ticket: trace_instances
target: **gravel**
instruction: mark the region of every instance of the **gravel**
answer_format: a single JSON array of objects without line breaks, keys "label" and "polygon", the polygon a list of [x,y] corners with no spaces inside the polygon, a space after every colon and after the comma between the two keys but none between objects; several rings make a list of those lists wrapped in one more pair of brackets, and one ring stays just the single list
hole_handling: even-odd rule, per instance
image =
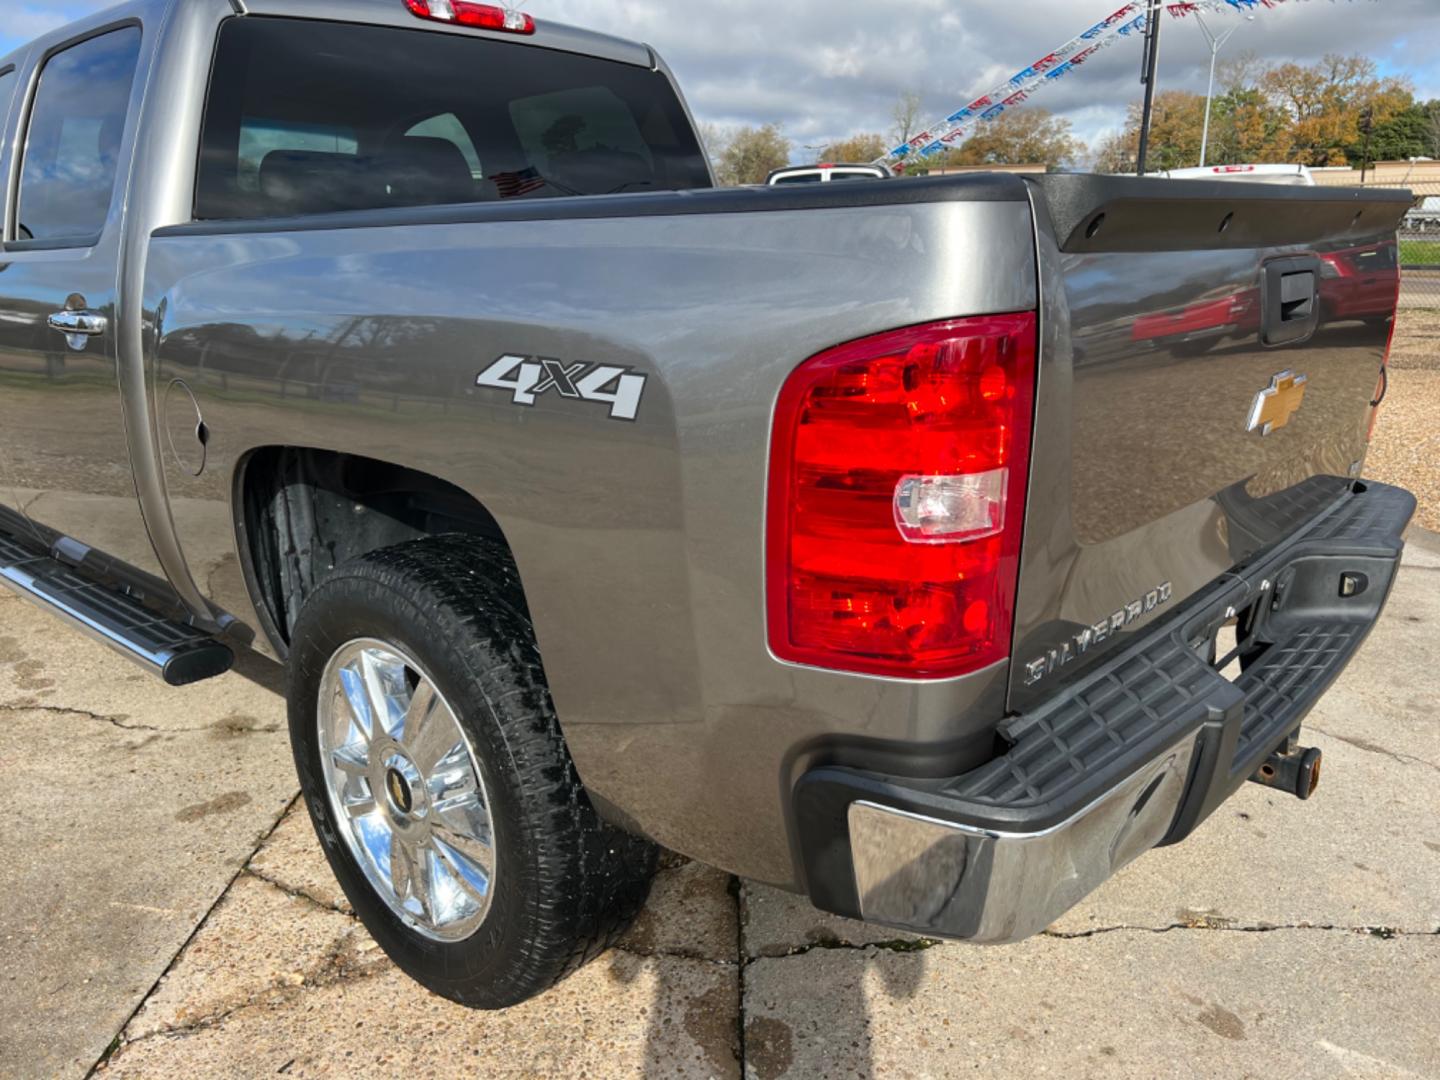
[{"label": "gravel", "polygon": [[1440,310],[1406,310],[1401,312],[1390,360],[1390,388],[1367,460],[1366,476],[1404,487],[1415,493],[1419,501],[1418,525],[1440,532]]}]

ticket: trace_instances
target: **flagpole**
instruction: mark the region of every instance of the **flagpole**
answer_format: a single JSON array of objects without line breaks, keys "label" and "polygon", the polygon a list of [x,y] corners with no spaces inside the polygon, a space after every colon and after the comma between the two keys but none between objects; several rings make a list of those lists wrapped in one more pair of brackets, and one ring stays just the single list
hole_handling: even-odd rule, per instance
[{"label": "flagpole", "polygon": [[1137,174],[1142,177],[1146,175],[1146,170],[1153,110],[1161,30],[1162,0],[1149,0],[1149,11],[1145,39],[1145,55],[1142,76],[1145,92],[1138,153]]}]

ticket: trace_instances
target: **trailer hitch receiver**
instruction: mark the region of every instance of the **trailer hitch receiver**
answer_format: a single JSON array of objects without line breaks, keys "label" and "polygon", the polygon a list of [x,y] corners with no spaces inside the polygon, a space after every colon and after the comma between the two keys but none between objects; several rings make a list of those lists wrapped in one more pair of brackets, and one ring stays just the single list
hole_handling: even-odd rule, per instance
[{"label": "trailer hitch receiver", "polygon": [[1308,799],[1315,791],[1319,783],[1322,761],[1322,752],[1316,748],[1307,748],[1299,746],[1292,737],[1287,743],[1266,759],[1250,779],[1256,783],[1290,793],[1302,800]]}]

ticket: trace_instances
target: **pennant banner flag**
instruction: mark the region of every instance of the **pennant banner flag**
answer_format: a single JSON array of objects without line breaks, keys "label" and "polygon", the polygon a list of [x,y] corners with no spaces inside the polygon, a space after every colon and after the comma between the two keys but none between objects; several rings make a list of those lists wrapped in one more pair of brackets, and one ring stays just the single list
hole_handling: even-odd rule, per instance
[{"label": "pennant banner flag", "polygon": [[[980,127],[1030,99],[1035,92],[1070,75],[1104,49],[1124,40],[1143,37],[1151,0],[1133,0],[1107,17],[938,123],[932,125],[875,162],[902,174],[914,162],[956,147]],[[1300,3],[1312,0],[1181,0],[1163,3],[1164,10],[1177,19],[1200,13],[1249,12],[1259,7],[1271,9],[1287,3]]]}]

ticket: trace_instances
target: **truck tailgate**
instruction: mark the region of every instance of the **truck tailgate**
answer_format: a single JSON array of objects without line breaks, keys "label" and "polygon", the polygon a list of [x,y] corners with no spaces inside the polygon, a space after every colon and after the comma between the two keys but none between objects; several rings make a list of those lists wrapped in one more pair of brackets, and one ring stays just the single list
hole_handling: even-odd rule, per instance
[{"label": "truck tailgate", "polygon": [[1363,465],[1371,407],[1391,331],[1399,281],[1395,231],[1411,200],[1407,193],[1081,176],[1049,176],[1034,181],[1042,304],[1041,355],[1032,474],[1018,595],[1011,706],[1023,711],[1207,584],[1293,531],[1353,487]]}]

